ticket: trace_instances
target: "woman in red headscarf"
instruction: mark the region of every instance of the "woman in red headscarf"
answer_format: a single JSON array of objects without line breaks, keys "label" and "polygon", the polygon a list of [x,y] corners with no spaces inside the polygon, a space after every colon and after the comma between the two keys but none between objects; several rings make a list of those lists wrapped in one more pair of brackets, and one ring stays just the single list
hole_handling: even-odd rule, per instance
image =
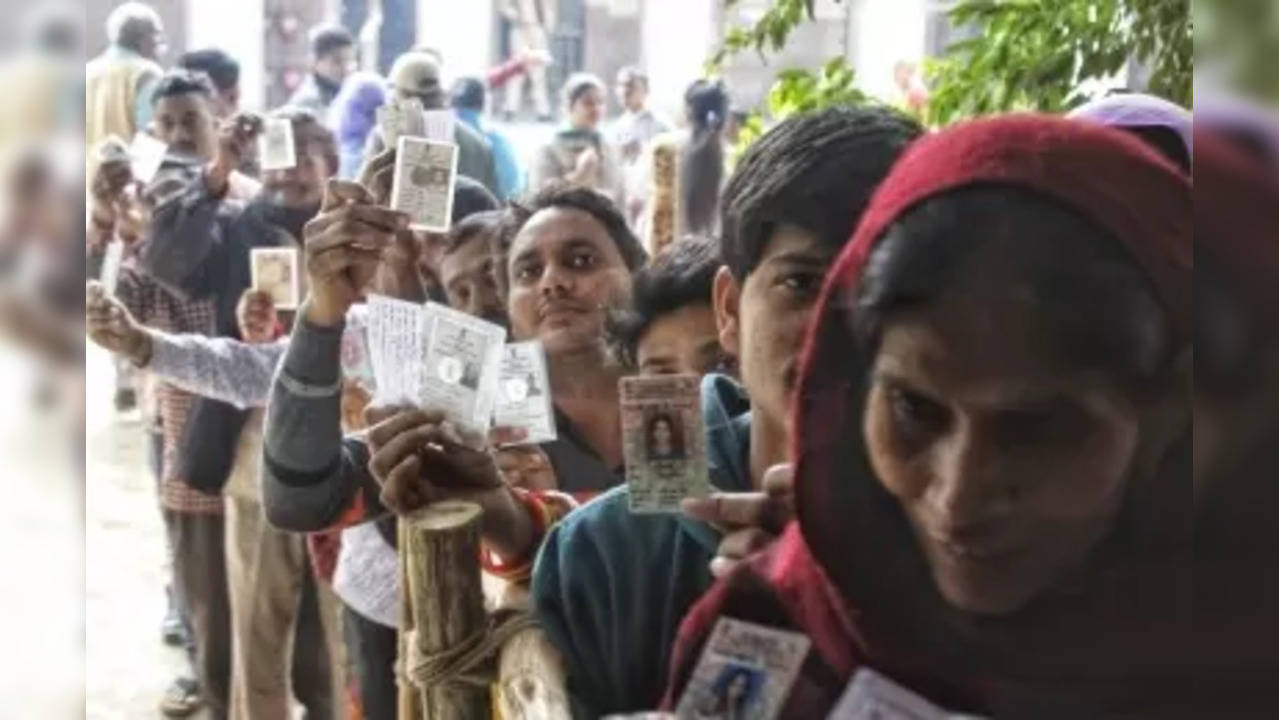
[{"label": "woman in red headscarf", "polygon": [[871,669],[946,709],[1006,717],[1173,716],[1190,713],[1194,660],[1190,646],[1192,509],[1190,397],[1193,257],[1190,185],[1184,173],[1138,140],[1115,130],[1048,117],[1024,115],[974,121],[919,140],[880,188],[859,229],[828,276],[810,332],[794,411],[796,520],[774,546],[715,587],[686,618],[672,664],[671,702],[678,697],[717,618],[728,617],[804,632],[813,643],[781,715],[787,718],[820,718],[830,711],[857,670]]}]

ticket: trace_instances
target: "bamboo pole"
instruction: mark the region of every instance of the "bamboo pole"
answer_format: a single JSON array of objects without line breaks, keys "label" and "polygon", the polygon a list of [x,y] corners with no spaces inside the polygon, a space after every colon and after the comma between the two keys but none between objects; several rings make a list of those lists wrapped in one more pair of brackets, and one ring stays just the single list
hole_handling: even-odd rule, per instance
[{"label": "bamboo pole", "polygon": [[499,655],[497,704],[503,720],[539,720],[545,718],[570,718],[571,712],[565,689],[565,679],[561,659],[541,628],[535,627],[521,631],[505,643]]},{"label": "bamboo pole", "polygon": [[[401,571],[408,597],[407,614],[420,655],[430,656],[455,648],[486,628],[487,620],[484,606],[478,560],[481,509],[473,503],[445,501],[431,505],[401,520]],[[489,720],[491,705],[489,688],[460,684],[450,684],[418,689],[417,708],[407,707],[406,685],[412,685],[411,679],[401,678],[400,717],[430,720]],[[407,633],[402,633],[401,649],[406,651]]]}]

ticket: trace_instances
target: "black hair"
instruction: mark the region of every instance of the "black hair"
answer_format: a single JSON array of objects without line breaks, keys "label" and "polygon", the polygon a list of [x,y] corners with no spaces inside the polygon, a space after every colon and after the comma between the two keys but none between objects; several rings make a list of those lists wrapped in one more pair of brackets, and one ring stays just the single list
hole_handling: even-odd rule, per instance
[{"label": "black hair", "polygon": [[500,207],[500,202],[484,185],[469,177],[458,175],[454,186],[452,203],[451,224],[456,224],[477,213],[496,210]]},{"label": "black hair", "polygon": [[450,91],[450,106],[455,109],[461,109],[482,111],[485,105],[486,97],[486,91],[484,83],[476,77],[463,77],[457,79],[453,84]]},{"label": "black hair", "polygon": [[1183,171],[1187,173],[1191,172],[1191,159],[1190,152],[1182,136],[1171,128],[1160,125],[1143,125],[1139,126],[1128,126],[1119,128],[1133,134],[1168,159],[1172,161]]},{"label": "black hair", "polygon": [[240,67],[238,62],[226,52],[217,48],[208,48],[182,53],[177,62],[177,66],[194,71],[202,72],[209,77],[215,87],[222,92],[233,88],[239,84]]},{"label": "black hair", "polygon": [[562,91],[562,96],[565,108],[571,108],[588,90],[595,89],[604,94],[605,89],[601,80],[593,74],[582,72],[578,72],[571,75],[565,80]]},{"label": "black hair", "polygon": [[1042,316],[1042,327],[1073,367],[1098,368],[1115,372],[1133,389],[1153,388],[1171,365],[1173,350],[1171,325],[1150,281],[1117,239],[1084,215],[1032,190],[1006,185],[979,185],[943,194],[919,203],[890,226],[871,254],[855,298],[852,325],[856,342],[867,358],[875,356],[887,315],[935,300],[961,271],[988,255],[981,250],[992,249],[1027,275],[1028,297]]},{"label": "black hair", "polygon": [[493,209],[473,213],[453,223],[446,235],[444,253],[449,254],[456,251],[473,240],[484,240],[490,242],[490,250],[500,252],[500,248],[493,247],[492,242],[498,239],[503,227],[503,222],[506,216],[505,210]]},{"label": "black hair", "polygon": [[847,243],[871,196],[906,146],[924,132],[918,123],[897,110],[877,106],[862,108],[836,107],[787,118],[758,139],[746,150],[725,188],[721,202],[721,254],[735,277],[742,281],[756,267],[771,236],[780,225],[791,224],[813,233],[824,246],[835,250]]},{"label": "black hair", "polygon": [[607,319],[606,334],[617,358],[628,367],[636,368],[638,364],[638,345],[652,324],[660,317],[690,305],[711,303],[713,280],[721,264],[716,246],[711,240],[700,237],[688,237],[671,244],[634,275],[630,303],[627,308],[611,312]]},{"label": "black hair", "polygon": [[618,70],[617,77],[619,84],[623,83],[627,84],[637,82],[639,82],[646,90],[649,85],[649,78],[643,69],[635,65],[627,65]]},{"label": "black hair", "polygon": [[680,206],[684,231],[692,233],[712,233],[716,222],[721,185],[724,171],[724,162],[721,135],[729,103],[727,93],[721,83],[700,79],[690,85],[684,95],[685,108],[690,121],[691,138],[680,149]]},{"label": "black hair", "polygon": [[339,166],[337,144],[334,134],[322,120],[311,110],[294,106],[285,106],[269,112],[268,117],[275,119],[287,119],[292,123],[295,142],[299,147],[312,147],[323,155],[332,171],[336,173]]},{"label": "black hair", "polygon": [[503,236],[506,247],[528,220],[539,211],[550,208],[569,208],[588,213],[604,226],[628,269],[633,272],[640,268],[647,259],[647,254],[629,227],[623,215],[609,198],[590,188],[557,182],[552,182],[523,204],[512,203],[511,210]]},{"label": "black hair", "polygon": [[152,90],[151,101],[153,105],[163,98],[195,93],[201,95],[208,99],[213,99],[214,91],[212,81],[203,73],[179,67],[166,71],[156,82]]},{"label": "black hair", "polygon": [[313,58],[320,58],[334,51],[355,45],[355,39],[347,29],[338,25],[323,25],[313,28],[309,36],[311,53]]}]

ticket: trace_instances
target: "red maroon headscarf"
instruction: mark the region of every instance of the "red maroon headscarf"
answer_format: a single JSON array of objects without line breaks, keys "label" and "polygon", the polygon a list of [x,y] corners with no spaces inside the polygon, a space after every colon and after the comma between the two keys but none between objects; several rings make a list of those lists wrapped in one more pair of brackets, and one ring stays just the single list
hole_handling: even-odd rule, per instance
[{"label": "red maroon headscarf", "polygon": [[[1231,454],[1228,472],[1217,472],[1209,487],[1199,492],[1195,532],[1195,599],[1197,646],[1205,666],[1213,667],[1216,674],[1235,679],[1228,696],[1248,696],[1261,686],[1271,697],[1267,712],[1274,713],[1274,678],[1279,676],[1279,649],[1273,639],[1279,636],[1279,566],[1273,556],[1279,545],[1279,524],[1274,521],[1279,503],[1279,408],[1270,408],[1270,423],[1247,421],[1256,435]],[[1223,137],[1197,129],[1194,175],[1196,254],[1215,268],[1218,280],[1247,317],[1256,345],[1279,342],[1279,167],[1266,166]]]},{"label": "red maroon headscarf", "polygon": [[[1097,707],[1152,710],[1151,693],[1183,679],[1190,593],[1188,562],[1190,499],[1189,427],[1183,453],[1151,488],[1130,489],[1123,513],[1130,516],[1124,556],[1138,561],[1109,563],[1091,576],[1096,587],[1076,588],[1007,617],[985,619],[953,609],[938,594],[897,501],[882,490],[870,469],[862,436],[862,411],[869,358],[861,357],[848,322],[846,301],[855,292],[874,245],[903,214],[930,198],[977,185],[1009,186],[1034,191],[1087,218],[1116,238],[1149,280],[1171,327],[1176,347],[1186,349],[1191,336],[1193,255],[1190,183],[1182,171],[1139,140],[1117,130],[1045,116],[1019,115],[973,121],[918,140],[904,155],[874,197],[855,235],[829,272],[810,327],[796,400],[793,438],[798,516],[775,545],[714,587],[685,619],[676,648],[668,700],[677,698],[717,617],[726,616],[799,630],[814,642],[782,716],[790,718],[824,718],[857,668],[869,665],[944,706],[1000,716],[1084,716]],[[1154,634],[1161,642],[1144,644]]]}]

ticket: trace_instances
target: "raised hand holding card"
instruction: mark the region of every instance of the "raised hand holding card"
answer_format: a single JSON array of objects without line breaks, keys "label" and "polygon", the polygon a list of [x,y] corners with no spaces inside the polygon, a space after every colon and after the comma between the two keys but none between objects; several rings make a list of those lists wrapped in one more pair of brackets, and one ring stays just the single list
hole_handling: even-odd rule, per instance
[{"label": "raised hand holding card", "polygon": [[699,389],[701,379],[693,374],[621,378],[619,382],[624,455],[631,513],[658,513],[679,512],[683,498],[704,497],[710,492],[705,449],[705,432]]},{"label": "raised hand holding card", "polygon": [[676,709],[679,718],[731,718],[745,720],[772,720],[778,716],[809,649],[810,640],[804,635],[728,618],[721,618],[716,624]]}]

